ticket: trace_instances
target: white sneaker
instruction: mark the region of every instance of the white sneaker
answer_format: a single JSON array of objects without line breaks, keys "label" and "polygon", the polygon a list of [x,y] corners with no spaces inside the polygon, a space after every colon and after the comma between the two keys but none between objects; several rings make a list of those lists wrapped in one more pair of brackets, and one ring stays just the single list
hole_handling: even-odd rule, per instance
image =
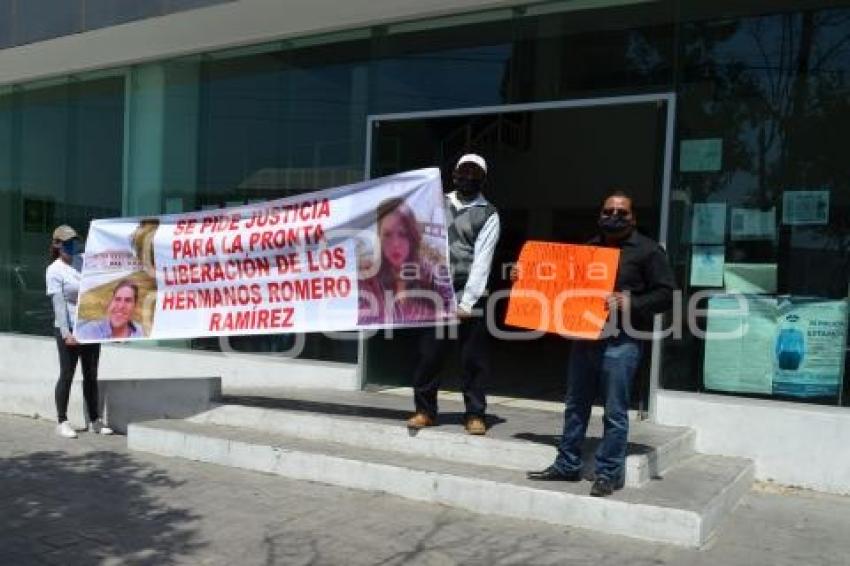
[{"label": "white sneaker", "polygon": [[106,426],[98,419],[90,424],[89,430],[95,434],[108,435],[113,435],[113,430]]},{"label": "white sneaker", "polygon": [[64,421],[56,427],[57,434],[65,438],[77,438],[77,434],[68,421]]}]

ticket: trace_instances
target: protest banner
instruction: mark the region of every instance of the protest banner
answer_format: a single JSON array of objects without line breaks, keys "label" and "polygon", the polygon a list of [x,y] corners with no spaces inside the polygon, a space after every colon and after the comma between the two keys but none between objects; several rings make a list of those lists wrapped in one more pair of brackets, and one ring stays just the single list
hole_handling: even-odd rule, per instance
[{"label": "protest banner", "polygon": [[429,168],[294,197],[229,208],[149,217],[94,220],[87,239],[75,335],[82,342],[145,339],[162,339],[290,332],[338,331],[397,326],[430,325],[455,318],[455,300],[448,269],[448,248],[440,170]]},{"label": "protest banner", "polygon": [[512,286],[505,323],[516,327],[549,332],[572,338],[597,339],[605,324],[608,314],[605,297],[613,291],[619,262],[619,250],[614,248],[546,242],[530,241],[523,246],[517,265],[518,280]]}]

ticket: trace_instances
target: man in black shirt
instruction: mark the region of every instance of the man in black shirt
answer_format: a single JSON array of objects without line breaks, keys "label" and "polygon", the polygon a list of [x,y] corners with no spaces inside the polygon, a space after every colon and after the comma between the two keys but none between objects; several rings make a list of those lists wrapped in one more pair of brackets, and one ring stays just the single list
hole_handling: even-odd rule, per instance
[{"label": "man in black shirt", "polygon": [[596,452],[596,472],[591,496],[606,496],[623,486],[625,478],[625,463],[628,429],[628,408],[632,381],[641,359],[642,346],[634,330],[651,330],[654,315],[671,309],[675,281],[665,253],[657,243],[637,232],[631,197],[617,190],[605,199],[598,220],[600,234],[588,244],[620,248],[620,257],[614,291],[608,300],[609,320],[599,340],[578,340],[574,342],[569,362],[564,428],[555,462],[545,470],[527,473],[530,480],[580,481],[582,468],[581,451],[593,402],[598,389],[605,405],[603,438]]}]

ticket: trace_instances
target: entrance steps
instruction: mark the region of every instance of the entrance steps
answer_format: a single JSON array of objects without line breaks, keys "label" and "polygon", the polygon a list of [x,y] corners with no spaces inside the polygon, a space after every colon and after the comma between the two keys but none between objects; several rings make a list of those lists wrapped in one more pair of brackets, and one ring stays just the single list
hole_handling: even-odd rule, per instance
[{"label": "entrance steps", "polygon": [[[464,434],[458,406],[443,402],[441,426],[411,433],[404,425],[409,400],[376,393],[296,392],[277,397],[231,396],[215,408],[185,420],[159,420],[129,425],[128,446],[134,450],[257,471],[356,489],[364,489],[496,515],[539,521],[691,547],[700,547],[752,484],[753,464],[747,460],[694,454],[694,431],[637,421],[631,424],[626,488],[605,499],[588,497],[590,482],[530,482],[523,471],[544,468],[552,462],[561,418],[557,413],[504,407],[491,407],[491,428],[483,438]],[[601,434],[601,418],[592,418],[585,452],[590,455]]]}]

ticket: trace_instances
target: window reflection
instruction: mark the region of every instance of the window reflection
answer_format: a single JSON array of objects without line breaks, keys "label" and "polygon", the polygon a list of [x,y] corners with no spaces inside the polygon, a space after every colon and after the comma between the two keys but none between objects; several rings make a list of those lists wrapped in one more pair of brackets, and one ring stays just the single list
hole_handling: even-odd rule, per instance
[{"label": "window reflection", "polygon": [[[722,169],[678,172],[679,202],[674,204],[675,245],[670,250],[685,283],[694,251],[687,236],[697,203],[727,203],[729,230],[723,242],[726,263],[773,270],[771,288],[749,289],[770,296],[813,297],[828,306],[830,300],[847,300],[850,275],[850,179],[839,139],[850,118],[849,77],[850,65],[850,10],[834,9],[682,23],[679,140],[722,139]],[[687,351],[701,351],[705,344],[688,338],[683,344],[668,344],[665,386],[686,389],[711,389],[711,375],[704,375],[703,355],[688,357]],[[809,401],[836,404],[841,389],[827,395],[813,395]],[[748,234],[742,227],[753,228],[761,217],[771,217],[770,228]],[[848,373],[845,368],[834,367],[829,371]],[[689,285],[690,292],[699,291],[699,285]],[[787,389],[772,392],[787,397]]]},{"label": "window reflection", "polygon": [[91,219],[119,216],[121,212],[121,191],[123,139],[123,79],[105,78],[86,82],[66,82],[53,86],[27,89],[0,97],[0,133],[4,146],[0,153],[0,199],[4,201],[3,211],[14,211],[6,220],[0,253],[3,287],[0,319],[4,330],[45,335],[52,332],[52,311],[44,293],[44,270],[49,260],[47,247],[53,227],[66,222],[84,234]]}]

